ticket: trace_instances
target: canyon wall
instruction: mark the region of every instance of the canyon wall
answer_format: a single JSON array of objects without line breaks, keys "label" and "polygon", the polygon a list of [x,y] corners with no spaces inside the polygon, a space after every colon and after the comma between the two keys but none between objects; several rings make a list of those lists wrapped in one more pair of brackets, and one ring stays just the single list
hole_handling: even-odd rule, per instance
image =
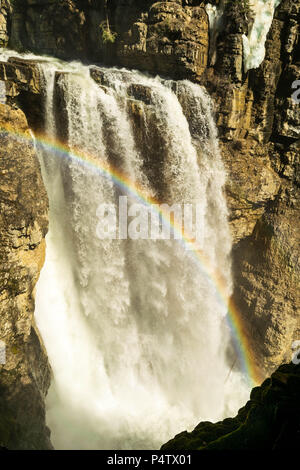
[{"label": "canyon wall", "polygon": [[[0,102],[0,156],[0,172],[1,176],[0,199],[0,255],[1,259],[0,272],[0,337],[6,346],[5,354],[6,360],[0,367],[0,447],[16,449],[44,449],[51,448],[48,430],[45,425],[45,412],[44,399],[50,383],[50,369],[45,351],[34,321],[34,290],[45,256],[45,236],[48,225],[48,203],[33,142],[28,127],[26,118],[22,111]],[[25,140],[19,136],[25,136]]]},{"label": "canyon wall", "polygon": [[276,10],[266,43],[266,54],[261,66],[244,74],[242,58],[242,33],[247,34],[247,23],[233,21],[229,7],[227,14],[228,20],[217,41],[217,59],[214,66],[207,69],[201,79],[215,98],[217,106],[217,121],[222,137],[224,149],[223,155],[227,165],[229,177],[227,190],[234,238],[236,242],[233,254],[233,265],[235,280],[234,300],[242,316],[257,364],[265,373],[269,373],[282,362],[291,359],[291,343],[299,337],[299,296],[296,289],[299,284],[299,168],[300,105],[292,99],[292,83],[300,77],[299,19],[300,11],[300,1],[283,0]]},{"label": "canyon wall", "polygon": [[[235,282],[234,300],[241,313],[258,367],[266,374],[291,357],[291,342],[300,338],[299,301],[296,288],[299,283],[299,171],[300,105],[292,100],[292,83],[300,77],[299,14],[300,0],[282,0],[276,11],[266,42],[266,56],[259,68],[245,72],[243,65],[243,34],[247,35],[251,19],[238,5],[240,1],[230,0],[225,5],[222,27],[215,39],[215,50],[209,50],[212,40],[204,1],[186,0],[156,2],[149,0],[62,0],[13,0],[2,0],[0,4],[0,45],[17,50],[52,55],[67,60],[72,59],[130,67],[173,78],[186,78],[204,85],[214,98],[224,160],[228,171],[227,195],[234,246],[233,267]],[[1,168],[3,172],[0,201],[3,206],[0,236],[3,241],[0,246],[5,272],[1,278],[1,336],[16,349],[16,355],[8,349],[8,361],[1,371],[0,385],[3,389],[0,403],[10,403],[7,422],[18,421],[10,437],[0,429],[0,445],[27,447],[31,445],[45,448],[51,445],[44,422],[43,397],[49,385],[50,368],[33,321],[33,289],[43,262],[44,238],[47,228],[47,199],[32,144],[21,148],[11,136],[4,135],[1,139]],[[0,79],[5,85],[6,103],[1,105],[0,126],[8,123],[17,131],[26,129],[25,113],[31,129],[42,128],[42,98],[39,86],[39,74],[34,62],[13,60],[0,64]],[[29,414],[35,425],[26,425]],[[29,437],[29,428],[34,429],[35,437]],[[19,434],[26,436],[20,445]],[[28,399],[30,392],[36,399]],[[19,407],[22,400],[26,407]]]}]

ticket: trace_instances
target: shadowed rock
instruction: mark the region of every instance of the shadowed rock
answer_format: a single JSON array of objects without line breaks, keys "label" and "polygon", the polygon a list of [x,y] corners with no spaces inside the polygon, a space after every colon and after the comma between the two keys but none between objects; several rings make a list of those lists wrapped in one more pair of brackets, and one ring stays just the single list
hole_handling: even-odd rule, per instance
[{"label": "shadowed rock", "polygon": [[176,436],[166,444],[162,446],[162,451],[197,450],[280,450],[297,449],[300,444],[300,406],[298,397],[300,392],[300,365],[283,365],[259,387],[254,388],[251,393],[250,399],[244,407],[240,409],[235,418],[228,418],[218,423],[202,422],[191,432],[184,432]]}]

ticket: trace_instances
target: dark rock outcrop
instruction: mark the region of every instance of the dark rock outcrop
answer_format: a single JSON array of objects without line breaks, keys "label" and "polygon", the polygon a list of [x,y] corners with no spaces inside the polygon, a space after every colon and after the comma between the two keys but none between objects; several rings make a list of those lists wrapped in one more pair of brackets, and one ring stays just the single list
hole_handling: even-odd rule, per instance
[{"label": "dark rock outcrop", "polygon": [[262,385],[253,389],[249,400],[245,406],[241,408],[235,418],[228,418],[218,423],[202,422],[191,432],[184,432],[176,436],[162,447],[162,451],[169,452],[184,450],[284,450],[298,449],[300,443],[300,406],[298,397],[300,392],[300,365],[295,365],[291,363],[280,367],[271,377],[264,381]]}]

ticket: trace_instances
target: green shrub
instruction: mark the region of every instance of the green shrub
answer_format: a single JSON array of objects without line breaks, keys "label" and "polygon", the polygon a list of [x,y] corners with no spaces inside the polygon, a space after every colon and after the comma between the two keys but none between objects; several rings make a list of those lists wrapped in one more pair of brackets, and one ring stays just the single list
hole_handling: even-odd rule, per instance
[{"label": "green shrub", "polygon": [[102,36],[102,40],[104,44],[109,43],[114,43],[117,37],[117,33],[116,32],[112,32],[109,26],[108,22],[105,21],[100,24],[100,27]]}]

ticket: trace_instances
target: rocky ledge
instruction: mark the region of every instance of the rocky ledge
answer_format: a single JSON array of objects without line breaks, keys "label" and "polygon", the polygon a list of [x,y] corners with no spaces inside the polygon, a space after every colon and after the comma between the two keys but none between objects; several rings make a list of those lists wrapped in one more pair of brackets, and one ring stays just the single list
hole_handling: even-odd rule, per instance
[{"label": "rocky ledge", "polygon": [[197,450],[284,450],[300,448],[300,405],[299,401],[300,387],[300,365],[291,364],[281,366],[259,387],[253,388],[250,399],[244,407],[240,409],[236,417],[226,419],[218,423],[202,422],[190,433],[186,431],[176,436],[162,447],[162,451]]}]

